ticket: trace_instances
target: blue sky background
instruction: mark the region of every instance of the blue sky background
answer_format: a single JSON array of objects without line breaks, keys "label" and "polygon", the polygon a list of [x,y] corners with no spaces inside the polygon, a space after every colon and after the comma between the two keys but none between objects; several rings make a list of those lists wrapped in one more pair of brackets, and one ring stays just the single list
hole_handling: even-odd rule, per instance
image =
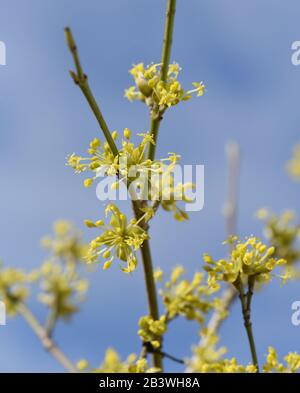
[{"label": "blue sky background", "polygon": [[[81,224],[85,218],[99,218],[105,206],[97,200],[94,191],[82,188],[82,179],[65,166],[65,156],[72,151],[83,152],[91,139],[100,134],[96,123],[81,94],[69,78],[68,70],[73,65],[64,40],[63,27],[70,24],[76,37],[84,67],[111,129],[128,127],[140,133],[149,129],[146,109],[138,104],[131,104],[123,99],[123,89],[132,83],[128,71],[132,63],[159,61],[166,1],[154,0],[94,0],[82,1],[60,0],[0,0],[0,39],[7,45],[7,67],[0,66],[0,177],[1,181],[0,210],[0,258],[8,265],[30,269],[40,264],[46,255],[39,245],[39,239],[50,231],[53,222],[59,218],[70,219],[84,231],[87,239],[92,235]],[[170,110],[165,117],[159,138],[158,155],[162,157],[170,151],[180,152],[184,164],[205,164],[205,209],[193,214],[189,222],[175,225],[171,216],[160,212],[151,229],[154,264],[168,270],[176,264],[183,264],[191,274],[201,268],[203,251],[208,251],[216,257],[223,257],[224,222],[221,211],[226,191],[226,179],[224,145],[228,140],[235,140],[240,144],[242,155],[242,169],[240,190],[239,233],[243,236],[253,233],[261,236],[261,226],[254,218],[254,211],[263,206],[268,206],[278,212],[287,207],[299,210],[299,185],[292,182],[285,173],[284,165],[290,156],[292,146],[300,139],[300,68],[291,64],[291,43],[300,39],[300,1],[258,0],[247,1],[229,0],[178,0],[172,56],[183,68],[181,80],[186,87],[194,80],[203,80],[209,89],[206,95]],[[70,325],[58,325],[56,338],[66,353],[75,361],[83,357],[98,365],[107,347],[112,345],[124,356],[140,349],[136,334],[138,317],[146,313],[146,302],[140,264],[137,272],[130,277],[121,273],[116,266],[105,272],[99,269],[91,275],[92,286],[82,311]],[[254,329],[261,363],[270,344],[275,345],[281,356],[291,350],[299,350],[300,329],[291,325],[291,303],[300,298],[299,282],[281,288],[275,281],[253,300]],[[0,371],[61,371],[61,367],[44,351],[31,331],[21,319],[16,318],[0,329]],[[238,304],[235,304],[232,316],[221,329],[222,343],[230,348],[229,355],[237,357],[240,362],[249,363],[250,357]],[[165,343],[166,349],[178,356],[189,356],[191,344],[197,342],[196,327],[193,323],[175,322]],[[41,307],[32,301],[33,310],[41,317]],[[166,362],[167,370],[178,370],[177,366]]]}]

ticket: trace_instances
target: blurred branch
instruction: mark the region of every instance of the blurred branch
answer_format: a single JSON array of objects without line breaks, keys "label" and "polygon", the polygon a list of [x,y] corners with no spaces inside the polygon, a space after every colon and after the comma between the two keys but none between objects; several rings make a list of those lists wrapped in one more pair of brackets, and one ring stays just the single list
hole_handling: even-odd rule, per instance
[{"label": "blurred branch", "polygon": [[226,233],[227,237],[237,234],[237,222],[238,200],[239,179],[240,163],[240,153],[238,143],[233,141],[227,144],[225,149],[226,153],[228,169],[227,190],[227,199],[224,204],[223,213],[225,218],[226,228]]},{"label": "blurred branch", "polygon": [[57,312],[56,308],[51,308],[51,309],[49,312],[46,323],[45,329],[48,336],[51,337],[57,321]]},{"label": "blurred branch", "polygon": [[19,304],[18,311],[20,314],[32,329],[41,342],[41,343],[45,350],[51,354],[68,372],[72,373],[76,373],[77,371],[76,367],[72,363],[64,354],[56,344],[49,336],[44,328],[38,321],[32,313],[25,304]]},{"label": "blurred branch", "polygon": [[[226,231],[226,236],[228,237],[237,233],[237,222],[238,200],[239,179],[240,163],[240,153],[238,144],[235,142],[229,142],[225,149],[226,153],[228,170],[227,191],[227,198],[224,205],[224,210],[223,212],[225,217]],[[223,292],[221,296],[221,301],[223,306],[223,310],[228,311],[233,303],[236,299],[238,294],[237,290],[230,284]],[[224,318],[221,312],[215,311],[208,323],[207,327],[210,334],[216,334],[218,331],[224,319]],[[204,337],[200,342],[200,346],[206,344],[207,337]]]}]

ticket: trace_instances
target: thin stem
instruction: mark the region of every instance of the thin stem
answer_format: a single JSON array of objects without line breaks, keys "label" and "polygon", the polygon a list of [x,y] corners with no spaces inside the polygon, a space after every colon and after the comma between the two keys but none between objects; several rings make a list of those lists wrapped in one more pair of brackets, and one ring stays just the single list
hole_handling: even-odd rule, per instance
[{"label": "thin stem", "polygon": [[242,311],[244,322],[244,324],[248,339],[252,358],[253,365],[256,366],[257,373],[259,373],[259,366],[254,337],[252,328],[251,315],[251,303],[253,292],[254,285],[255,281],[255,277],[250,277],[248,283],[248,291],[246,295],[244,292],[243,283],[239,277],[235,284],[234,284],[238,291],[241,304]]},{"label": "thin stem", "polygon": [[74,81],[80,88],[90,106],[91,109],[94,114],[113,153],[116,157],[118,154],[118,149],[112,137],[108,127],[103,116],[99,107],[89,86],[88,81],[88,77],[84,72],[82,68],[77,49],[72,33],[70,28],[66,27],[65,30],[66,38],[68,45],[70,51],[72,55],[76,69],[77,74],[72,71],[70,73]]},{"label": "thin stem", "polygon": [[[224,316],[223,313],[218,310],[213,313],[207,325],[207,327],[208,335],[206,335],[202,338],[200,342],[200,346],[204,347],[207,343],[209,339],[210,336],[217,334],[224,320]],[[237,294],[237,292],[235,288],[231,286],[228,286],[223,292],[221,297],[220,299],[221,303],[223,306],[222,310],[228,311],[236,298]]]},{"label": "thin stem", "polygon": [[[87,77],[82,68],[75,42],[72,34],[70,28],[66,28],[65,30],[67,42],[72,55],[77,73],[71,72],[70,73],[75,83],[80,87],[94,114],[115,157],[118,155],[118,149],[112,137],[106,122],[88,84]],[[159,313],[156,290],[154,279],[153,268],[149,242],[147,239],[141,248],[141,252],[144,271],[145,280],[147,295],[149,310],[150,314],[155,320],[159,320]],[[137,220],[141,218],[140,201],[132,200],[133,209]],[[154,366],[161,369],[163,368],[161,354],[153,353],[153,360]],[[139,225],[148,231],[148,227],[143,222]]]},{"label": "thin stem", "polygon": [[162,357],[167,358],[177,363],[181,364],[185,364],[185,361],[182,359],[176,357],[166,352],[159,349],[154,348],[152,344],[149,342],[144,342],[141,354],[141,357],[145,356],[145,354],[150,353],[154,354],[158,354]]},{"label": "thin stem", "polygon": [[[149,240],[145,240],[141,248],[141,253],[143,265],[144,276],[147,295],[149,312],[150,316],[155,320],[159,320],[159,309],[158,304],[156,287],[154,277],[153,265]],[[142,201],[134,200],[133,199],[132,204],[134,213],[137,220],[139,220],[142,214],[141,207]],[[159,353],[153,352],[153,362],[154,366],[162,370],[163,370],[162,357]],[[145,231],[149,231],[148,225],[143,219],[139,224]]]},{"label": "thin stem", "polygon": [[[161,71],[161,79],[164,83],[167,78],[168,68],[170,61],[172,43],[173,37],[174,23],[176,8],[176,0],[168,0],[165,24],[163,46],[162,51],[161,64],[162,62]],[[152,114],[151,117],[150,129],[150,133],[153,137],[155,144],[150,144],[149,148],[148,157],[151,160],[153,160],[155,156],[156,144],[160,123],[162,119],[162,115]]]},{"label": "thin stem", "polygon": [[[235,141],[227,143],[226,148],[226,152],[228,173],[227,178],[227,197],[224,206],[224,211],[226,234],[227,237],[237,234],[237,221],[239,180],[240,164],[240,153],[238,144]],[[221,300],[224,310],[228,311],[236,299],[238,294],[235,288],[231,284],[222,292]],[[217,334],[224,320],[223,314],[217,310],[212,315],[208,323],[207,327],[210,334]],[[203,346],[207,343],[208,337],[204,336],[200,342],[200,345]]]},{"label": "thin stem", "polygon": [[227,191],[227,199],[224,206],[224,214],[225,218],[227,238],[232,235],[236,235],[237,231],[237,223],[238,201],[239,180],[240,164],[240,156],[239,145],[235,141],[229,142],[226,146],[226,153],[228,165]]},{"label": "thin stem", "polygon": [[46,331],[48,336],[51,337],[57,321],[57,310],[55,309],[51,309],[47,318],[45,328]]},{"label": "thin stem", "polygon": [[185,363],[186,362],[182,359],[176,357],[163,351],[159,351],[159,350],[156,352],[161,353],[159,354],[165,358],[167,358],[172,361],[177,363],[182,364],[184,365]]},{"label": "thin stem", "polygon": [[29,309],[24,304],[20,304],[18,308],[20,314],[32,329],[41,342],[46,351],[48,351],[67,371],[71,373],[76,373],[77,371],[76,367],[72,363],[66,356],[59,348],[49,336],[44,328],[38,321]]}]

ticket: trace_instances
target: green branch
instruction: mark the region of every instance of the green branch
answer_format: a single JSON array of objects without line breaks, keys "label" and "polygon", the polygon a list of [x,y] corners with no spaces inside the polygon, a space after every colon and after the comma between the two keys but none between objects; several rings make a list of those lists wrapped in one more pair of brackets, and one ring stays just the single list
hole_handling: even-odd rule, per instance
[{"label": "green branch", "polygon": [[[75,74],[72,70],[70,73],[74,81],[80,88],[87,100],[95,116],[114,155],[116,157],[119,153],[106,122],[88,84],[87,77],[82,68],[77,49],[76,44],[72,35],[70,28],[66,28],[65,30],[67,42],[73,58],[76,70]],[[157,321],[159,318],[159,313],[157,297],[153,271],[153,267],[150,249],[150,245],[148,240],[145,240],[141,249],[142,260],[143,264],[146,289],[150,315]],[[133,208],[136,219],[139,220],[143,213],[140,209],[141,207],[141,201],[133,200],[132,201]],[[153,353],[153,358],[154,366],[162,370],[162,359],[161,354]],[[140,225],[143,229],[148,230],[148,227],[145,227],[145,223],[142,221]]]},{"label": "green branch", "polygon": [[252,359],[253,365],[256,366],[257,373],[259,373],[259,366],[254,337],[252,328],[251,315],[251,304],[253,293],[254,286],[255,282],[255,276],[249,276],[248,281],[248,291],[245,295],[242,281],[240,276],[234,284],[234,285],[238,291],[241,304],[244,323],[249,343]]},{"label": "green branch", "polygon": [[[176,8],[176,0],[168,0],[168,4],[167,8],[164,35],[162,54],[161,61],[161,79],[164,83],[167,78],[168,68],[170,61],[172,43],[173,37],[174,23]],[[155,113],[151,113],[150,133],[153,137],[155,144],[150,144],[149,148],[148,157],[152,162],[155,157],[156,144],[160,123],[162,119],[162,115]]]},{"label": "green branch", "polygon": [[118,156],[118,149],[113,139],[99,107],[89,86],[88,81],[88,77],[83,71],[79,57],[76,44],[72,34],[70,28],[66,27],[65,30],[67,43],[73,58],[76,70],[76,73],[70,70],[70,75],[71,75],[75,83],[79,86],[96,118],[111,149],[114,156]]},{"label": "green branch", "polygon": [[26,306],[25,304],[20,304],[18,308],[19,313],[29,325],[41,342],[46,351],[50,353],[68,372],[73,373],[77,373],[78,371],[72,363],[54,342],[48,334],[44,327],[42,326],[31,312]]}]

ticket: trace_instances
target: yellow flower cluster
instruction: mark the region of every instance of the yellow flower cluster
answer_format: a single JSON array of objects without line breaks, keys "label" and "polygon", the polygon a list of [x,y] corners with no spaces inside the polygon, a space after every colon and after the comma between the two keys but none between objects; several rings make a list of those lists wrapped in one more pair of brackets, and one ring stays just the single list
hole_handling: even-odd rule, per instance
[{"label": "yellow flower cluster", "polygon": [[[229,359],[222,358],[227,351],[226,347],[216,348],[216,344],[218,343],[218,337],[214,335],[209,335],[204,346],[198,346],[193,348],[194,357],[188,362],[191,371],[201,373],[256,373],[256,368],[254,365],[250,364],[246,366],[240,365],[235,358]],[[300,369],[300,356],[297,352],[290,353],[284,357],[285,364],[278,361],[278,356],[276,351],[273,347],[269,347],[265,363],[262,369],[264,373],[297,373]],[[206,334],[203,330],[204,336]]]},{"label": "yellow flower cluster", "polygon": [[145,316],[139,319],[139,329],[138,334],[144,343],[151,343],[152,347],[156,349],[160,347],[162,337],[167,330],[167,318],[163,314],[159,320],[155,320],[150,316]]},{"label": "yellow flower cluster", "polygon": [[55,315],[55,319],[61,318],[68,319],[79,310],[78,304],[84,299],[84,295],[88,288],[88,284],[86,280],[81,279],[76,271],[60,264],[48,261],[41,266],[41,267],[37,274],[42,291],[38,297],[41,302],[49,307]]},{"label": "yellow flower cluster", "polygon": [[296,180],[300,180],[300,144],[297,144],[294,148],[293,156],[287,164],[287,169],[290,175]]},{"label": "yellow flower cluster", "polygon": [[106,215],[111,214],[110,224],[106,227],[101,219],[95,223],[91,221],[87,220],[85,222],[88,227],[93,227],[101,229],[103,233],[90,242],[89,248],[87,253],[86,260],[90,263],[97,262],[101,255],[105,261],[103,266],[104,270],[110,267],[115,257],[127,263],[127,267],[121,269],[124,273],[129,273],[136,269],[137,263],[136,252],[142,245],[144,241],[148,236],[146,232],[137,224],[135,218],[128,223],[125,215],[113,204],[109,204],[106,208]]},{"label": "yellow flower cluster", "polygon": [[54,223],[53,229],[54,233],[52,236],[45,236],[41,242],[43,247],[49,251],[51,255],[51,260],[59,259],[70,265],[74,264],[79,261],[82,261],[87,251],[87,246],[81,239],[81,234],[74,226],[71,222],[64,220],[59,220]]},{"label": "yellow flower cluster", "polygon": [[276,351],[273,347],[269,347],[268,352],[268,353],[265,365],[263,367],[263,371],[266,373],[295,373],[299,371],[300,369],[300,356],[297,352],[290,353],[284,357],[286,364],[280,363],[278,360],[278,356]]},{"label": "yellow flower cluster", "polygon": [[129,70],[134,79],[135,85],[126,90],[124,95],[129,101],[138,100],[146,103],[152,109],[156,108],[155,111],[162,114],[166,109],[179,103],[190,99],[193,93],[195,93],[199,96],[204,95],[205,87],[203,83],[193,82],[194,89],[187,91],[185,91],[178,80],[178,77],[181,69],[177,63],[170,64],[168,67],[167,77],[165,81],[162,80],[161,75],[161,64],[152,64],[145,67],[143,63],[139,63]]},{"label": "yellow flower cluster", "polygon": [[[122,146],[119,150],[118,156],[114,157],[107,143],[101,144],[100,140],[96,137],[90,144],[90,148],[88,149],[89,157],[83,157],[73,154],[68,157],[68,165],[72,167],[77,173],[91,171],[93,176],[84,180],[84,185],[89,188],[98,176],[112,176],[117,177],[116,182],[111,187],[118,188],[121,181],[125,183],[133,191],[135,196],[142,200],[160,201],[163,209],[172,212],[175,219],[182,221],[188,219],[187,213],[178,207],[179,202],[189,203],[193,201],[187,195],[189,190],[194,188],[193,183],[175,183],[174,177],[175,167],[178,163],[180,157],[174,153],[169,153],[168,157],[164,159],[152,161],[146,158],[146,153],[149,145],[154,143],[152,136],[148,134],[138,134],[142,139],[138,146],[131,142],[131,132],[127,127],[123,133]],[[118,135],[115,130],[112,134],[114,140],[118,139]],[[150,214],[149,220],[155,214]],[[136,192],[138,189],[138,196]]]},{"label": "yellow flower cluster", "polygon": [[[192,201],[187,194],[188,190],[194,189],[195,185],[189,182],[185,183],[175,183],[174,174],[175,176],[175,166],[178,164],[180,157],[174,153],[169,153],[169,157],[161,160],[158,176],[153,175],[151,179],[151,193],[150,198],[160,201],[162,207],[165,211],[172,212],[174,218],[178,221],[184,221],[189,218],[188,214],[178,206],[179,202],[191,203]],[[168,164],[164,163],[168,160]]]},{"label": "yellow flower cluster", "polygon": [[20,270],[11,268],[0,268],[0,297],[6,306],[6,310],[8,314],[13,315],[17,312],[17,309],[20,304],[25,301],[29,294],[29,291],[26,285],[29,281],[28,277],[25,273]]},{"label": "yellow flower cluster", "polygon": [[232,247],[228,260],[222,259],[215,261],[209,254],[204,254],[204,260],[206,264],[204,268],[208,273],[208,282],[211,287],[215,288],[219,288],[219,282],[225,281],[234,284],[238,279],[246,277],[253,276],[258,281],[266,281],[270,279],[271,273],[276,267],[286,263],[285,259],[278,259],[273,256],[275,249],[274,247],[268,247],[265,245],[255,237],[249,237],[242,243],[237,236],[233,236],[223,243],[230,243]]},{"label": "yellow flower cluster", "polygon": [[159,371],[153,368],[148,368],[147,360],[143,358],[137,359],[137,356],[134,354],[130,354],[125,361],[122,361],[120,357],[116,351],[112,348],[107,348],[104,359],[101,365],[97,368],[90,368],[89,362],[85,359],[81,359],[77,364],[77,369],[80,371],[89,371],[95,373],[146,373]]},{"label": "yellow flower cluster", "polygon": [[257,217],[265,223],[264,233],[269,242],[275,247],[274,255],[280,258],[284,258],[287,262],[288,265],[292,265],[300,259],[300,248],[298,243],[300,239],[300,223],[295,222],[295,213],[289,210],[285,211],[279,216],[264,208],[257,211]]},{"label": "yellow flower cluster", "polygon": [[[146,150],[150,143],[155,143],[149,134],[138,134],[142,139],[140,143],[136,146],[130,141],[131,131],[126,127],[123,133],[124,137],[122,141],[122,146],[119,150],[118,156],[114,156],[107,142],[102,143],[97,137],[91,142],[88,151],[89,157],[84,157],[78,156],[74,153],[67,158],[67,165],[71,166],[75,171],[77,173],[89,171],[93,172],[93,177],[85,179],[84,183],[85,187],[90,187],[98,176],[114,176],[118,175],[121,179],[129,180],[132,176],[131,182],[135,178],[134,174],[146,172],[155,166],[151,161],[146,159]],[[116,140],[118,136],[117,130],[112,133],[113,140]]]},{"label": "yellow flower cluster", "polygon": [[109,347],[106,351],[104,359],[101,365],[100,366],[96,371],[96,372],[103,373],[128,373],[128,371],[129,365],[133,364],[136,358],[137,357],[133,354],[129,355],[126,361],[124,362],[121,361],[120,357],[117,352],[113,349]]},{"label": "yellow flower cluster", "polygon": [[[182,278],[185,271],[182,265],[174,268],[171,275],[170,280],[165,283],[163,288],[160,292],[168,319],[171,320],[178,316],[182,316],[188,320],[194,320],[201,324],[204,323],[205,317],[206,314],[213,309],[216,309],[219,305],[218,298],[212,299],[211,296],[214,290],[210,289],[204,281],[204,274],[197,271],[191,281]],[[155,277],[158,279],[162,279],[162,272],[160,270],[155,272]]]},{"label": "yellow flower cluster", "polygon": [[[217,344],[219,340],[217,336],[211,334],[206,337],[205,344],[204,346],[198,346],[193,348],[194,357],[188,362],[189,367],[192,372],[201,373],[256,373],[256,368],[254,365],[250,364],[246,366],[240,365],[235,358],[228,359],[224,359],[223,356],[228,350],[224,347],[217,348]],[[206,335],[205,330],[201,334]]]}]

